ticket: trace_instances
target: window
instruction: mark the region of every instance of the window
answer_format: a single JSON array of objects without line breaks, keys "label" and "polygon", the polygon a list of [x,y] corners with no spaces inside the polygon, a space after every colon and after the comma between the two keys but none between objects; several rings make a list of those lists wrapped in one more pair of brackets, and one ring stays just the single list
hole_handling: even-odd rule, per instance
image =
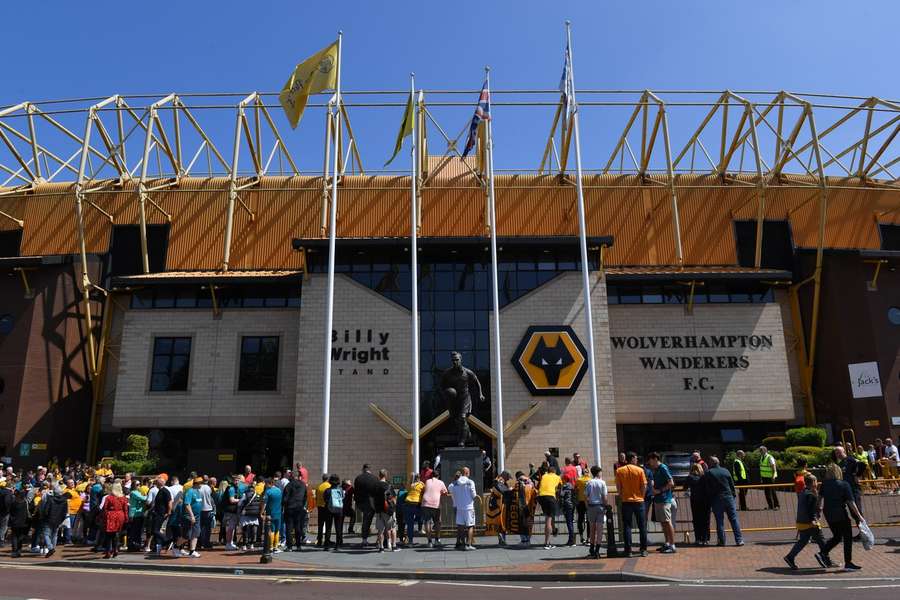
[{"label": "window", "polygon": [[238,387],[238,391],[273,391],[277,389],[279,338],[275,336],[243,336],[241,342],[241,350]]},{"label": "window", "polygon": [[191,345],[191,337],[157,337],[154,341],[152,367],[150,385],[150,391],[158,392],[173,391],[186,391],[188,387],[188,379]]},{"label": "window", "polygon": [[[217,285],[215,289],[218,305],[224,308],[255,308],[272,307],[277,308],[290,307],[300,307],[301,286],[299,282],[290,284]],[[212,298],[208,285],[165,285],[139,290],[132,294],[131,307],[137,309],[164,308],[208,308],[212,306]]]}]

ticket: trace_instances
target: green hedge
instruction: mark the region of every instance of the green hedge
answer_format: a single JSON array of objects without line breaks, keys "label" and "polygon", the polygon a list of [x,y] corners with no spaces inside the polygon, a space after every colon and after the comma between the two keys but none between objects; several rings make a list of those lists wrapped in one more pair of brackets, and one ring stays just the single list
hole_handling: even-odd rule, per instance
[{"label": "green hedge", "polygon": [[117,476],[121,476],[129,472],[139,475],[153,474],[157,465],[157,459],[149,456],[149,441],[146,436],[138,435],[129,435],[125,445],[126,449],[120,453],[117,459],[112,462],[111,468]]},{"label": "green hedge", "polygon": [[765,447],[770,450],[780,451],[785,449],[787,445],[787,441],[785,436],[771,436],[763,439],[761,445]]},{"label": "green hedge", "polygon": [[149,455],[149,440],[147,436],[132,434],[134,435],[129,435],[126,441],[126,450],[122,454],[126,452],[132,452],[139,453],[143,459]]},{"label": "green hedge", "polygon": [[785,435],[788,449],[789,447],[809,446],[819,448],[824,447],[826,439],[826,434],[825,430],[817,427],[803,427],[787,430]]}]

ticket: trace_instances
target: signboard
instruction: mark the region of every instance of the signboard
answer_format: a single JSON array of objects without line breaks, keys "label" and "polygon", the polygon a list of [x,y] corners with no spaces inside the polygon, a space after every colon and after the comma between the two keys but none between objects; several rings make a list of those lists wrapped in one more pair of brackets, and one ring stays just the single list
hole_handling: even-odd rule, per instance
[{"label": "signboard", "polygon": [[849,364],[848,367],[853,399],[881,397],[882,393],[879,374],[878,363],[874,362]]},{"label": "signboard", "polygon": [[879,427],[880,425],[880,420],[875,419],[877,420],[865,420],[864,422],[864,426],[867,427]]},{"label": "signboard", "polygon": [[894,426],[900,426],[900,417],[893,417],[891,419],[893,427]]},{"label": "signboard", "polygon": [[21,457],[26,457],[30,456],[31,450],[31,443],[20,443],[20,448],[19,452]]},{"label": "signboard", "polygon": [[234,460],[234,455],[232,454],[218,454],[217,458],[219,462],[233,462]]},{"label": "signboard", "polygon": [[46,451],[47,449],[47,444],[45,443],[32,443],[31,446],[31,450],[34,451]]},{"label": "signboard", "polygon": [[533,326],[528,328],[512,358],[513,365],[532,395],[572,396],[576,391],[587,370],[587,352],[572,328],[568,326]]}]

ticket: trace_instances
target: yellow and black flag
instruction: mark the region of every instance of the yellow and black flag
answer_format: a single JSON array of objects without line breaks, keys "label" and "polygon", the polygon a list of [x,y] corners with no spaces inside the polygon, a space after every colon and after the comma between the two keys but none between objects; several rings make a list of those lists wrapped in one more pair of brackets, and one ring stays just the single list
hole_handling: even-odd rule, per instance
[{"label": "yellow and black flag", "polygon": [[279,100],[293,129],[296,129],[307,103],[309,95],[328,89],[335,89],[337,85],[338,65],[338,42],[336,41],[299,64],[295,68],[279,95]]},{"label": "yellow and black flag", "polygon": [[414,114],[413,105],[414,101],[413,92],[410,92],[409,99],[404,112],[400,128],[398,132],[394,150],[392,155],[389,160],[385,163],[385,167],[391,163],[397,155],[401,149],[404,138],[412,134],[413,128],[413,122]]}]

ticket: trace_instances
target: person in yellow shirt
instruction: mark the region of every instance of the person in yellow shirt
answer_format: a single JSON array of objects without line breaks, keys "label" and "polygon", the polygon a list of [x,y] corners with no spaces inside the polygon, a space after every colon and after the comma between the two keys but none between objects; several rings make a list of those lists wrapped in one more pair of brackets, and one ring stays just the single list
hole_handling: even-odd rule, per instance
[{"label": "person in yellow shirt", "polygon": [[317,527],[317,537],[316,546],[321,548],[323,540],[323,531],[325,523],[328,518],[328,509],[326,505],[326,496],[325,492],[331,487],[328,474],[323,474],[321,482],[315,491],[315,500],[317,511],[318,522]]},{"label": "person in yellow shirt", "polygon": [[418,473],[411,473],[403,508],[403,516],[407,532],[406,541],[407,545],[412,546],[414,534],[417,523],[421,523],[421,498],[424,485]]},{"label": "person in yellow shirt", "polygon": [[67,496],[68,512],[66,520],[64,523],[64,536],[65,544],[68,545],[72,543],[73,533],[75,526],[77,517],[83,504],[83,499],[76,489],[75,483],[73,479],[67,479],[65,488],[63,494]]},{"label": "person in yellow shirt", "polygon": [[[583,546],[586,542],[585,531],[585,527],[587,520],[587,506],[586,501],[585,488],[591,477],[588,469],[583,469],[580,476],[575,480],[576,498],[577,525],[580,541]],[[588,528],[588,538],[590,537]]]},{"label": "person in yellow shirt", "polygon": [[554,547],[550,542],[553,529],[553,522],[558,510],[557,494],[562,482],[560,476],[552,469],[546,469],[542,464],[540,479],[538,489],[538,503],[540,504],[545,520],[545,542],[544,549],[550,550]]}]

